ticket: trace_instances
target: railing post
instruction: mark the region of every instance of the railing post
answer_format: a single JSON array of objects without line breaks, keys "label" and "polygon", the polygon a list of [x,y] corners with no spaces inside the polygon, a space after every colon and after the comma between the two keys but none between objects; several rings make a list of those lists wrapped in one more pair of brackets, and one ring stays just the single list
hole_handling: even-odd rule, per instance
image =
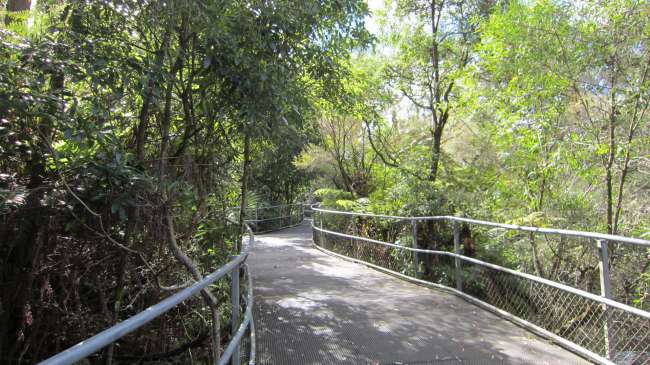
[{"label": "railing post", "polygon": [[[415,278],[420,279],[422,275],[420,271],[419,254],[418,252],[413,252],[413,262],[415,269]],[[413,218],[412,223],[413,245],[414,250],[415,249],[419,249],[418,245],[417,224],[417,220]]]},{"label": "railing post", "polygon": [[[289,226],[291,225],[291,210],[292,210],[290,205],[286,205],[288,206],[281,207],[280,210],[280,216],[283,217],[287,217],[280,220],[282,224],[281,228],[282,227]],[[284,210],[284,213],[281,212]]]},{"label": "railing post", "polygon": [[323,226],[323,213],[321,212],[319,212],[319,220],[320,230],[321,228],[320,234],[319,245],[324,248],[325,248],[325,245],[323,239],[323,230],[322,232]]},{"label": "railing post", "polygon": [[[461,253],[460,244],[460,225],[458,221],[454,221],[453,225],[454,245],[454,253],[458,255],[462,254]],[[455,257],[455,267],[456,285],[456,289],[462,292],[461,261],[459,257]]]},{"label": "railing post", "polygon": [[356,235],[357,233],[357,229],[355,220],[356,216],[353,215],[349,216],[352,222],[347,225],[350,226],[351,224],[352,229],[352,233],[350,239],[349,237],[350,246],[349,244],[351,254],[353,258],[360,259],[362,258],[360,257],[356,257],[354,254],[359,251],[354,250],[354,241],[352,237]]},{"label": "railing post", "polygon": [[255,213],[255,221],[254,226],[256,230],[258,229],[260,224],[259,219],[259,208],[256,202]]},{"label": "railing post", "polygon": [[[600,284],[601,290],[601,296],[608,299],[612,299],[611,295],[609,261],[609,252],[608,241],[600,239],[595,241],[598,249],[599,257]],[[611,313],[606,304],[603,304],[603,308],[605,315],[605,321],[603,329],[603,334],[605,341],[606,358],[611,360],[613,356],[612,342],[611,323]]]},{"label": "railing post", "polygon": [[281,219],[277,220],[280,222],[280,227],[282,227],[286,225],[287,219],[286,217],[290,215],[286,213],[287,207],[285,206],[281,206],[277,209],[279,210],[278,217]]},{"label": "railing post", "polygon": [[[237,332],[239,328],[239,276],[240,266],[236,265],[233,269],[231,275],[231,303],[232,307],[231,320],[231,336],[234,337]],[[231,359],[231,365],[240,365],[240,346],[238,343],[237,345]]]}]

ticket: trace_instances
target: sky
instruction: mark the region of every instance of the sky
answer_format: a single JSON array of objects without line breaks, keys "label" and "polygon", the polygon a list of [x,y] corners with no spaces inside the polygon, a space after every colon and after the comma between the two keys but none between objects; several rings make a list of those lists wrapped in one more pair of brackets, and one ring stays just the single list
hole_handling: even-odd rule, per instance
[{"label": "sky", "polygon": [[371,14],[383,8],[386,0],[367,0],[367,2],[371,15],[366,18],[366,26],[369,31],[374,34],[378,34],[379,30],[379,26],[376,17]]}]

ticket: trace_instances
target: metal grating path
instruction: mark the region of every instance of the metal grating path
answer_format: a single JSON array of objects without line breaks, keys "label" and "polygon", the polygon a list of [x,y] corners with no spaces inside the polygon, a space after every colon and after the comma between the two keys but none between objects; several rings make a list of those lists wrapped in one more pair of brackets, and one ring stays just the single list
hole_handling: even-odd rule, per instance
[{"label": "metal grating path", "polygon": [[300,226],[267,235],[256,236],[256,244],[249,258],[254,285],[258,359],[259,364],[279,365],[286,364],[546,364],[588,364],[585,360],[495,315],[446,292],[416,285],[366,267],[325,254],[312,246],[311,229],[307,222]]}]

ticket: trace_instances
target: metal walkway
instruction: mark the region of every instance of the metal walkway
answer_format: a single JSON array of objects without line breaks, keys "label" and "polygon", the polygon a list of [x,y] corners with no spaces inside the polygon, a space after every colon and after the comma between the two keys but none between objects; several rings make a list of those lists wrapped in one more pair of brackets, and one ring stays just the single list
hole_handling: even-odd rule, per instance
[{"label": "metal walkway", "polygon": [[355,263],[327,255],[312,246],[310,223],[306,222],[297,227],[266,235],[256,236],[256,245],[249,257],[249,263],[254,282],[258,359],[259,364],[544,364],[587,364],[587,361],[497,316],[444,291],[419,286]]}]

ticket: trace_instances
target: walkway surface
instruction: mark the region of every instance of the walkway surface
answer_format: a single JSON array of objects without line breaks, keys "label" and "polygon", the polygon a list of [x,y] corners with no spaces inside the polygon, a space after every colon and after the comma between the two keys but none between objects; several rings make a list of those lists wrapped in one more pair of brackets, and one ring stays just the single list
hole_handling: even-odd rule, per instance
[{"label": "walkway surface", "polygon": [[528,332],[521,328],[452,294],[410,283],[361,265],[328,255],[313,247],[310,226],[304,222],[303,225],[270,234],[256,236],[256,245],[249,259],[255,290],[255,315],[259,364],[462,364],[588,364],[585,360]]}]

